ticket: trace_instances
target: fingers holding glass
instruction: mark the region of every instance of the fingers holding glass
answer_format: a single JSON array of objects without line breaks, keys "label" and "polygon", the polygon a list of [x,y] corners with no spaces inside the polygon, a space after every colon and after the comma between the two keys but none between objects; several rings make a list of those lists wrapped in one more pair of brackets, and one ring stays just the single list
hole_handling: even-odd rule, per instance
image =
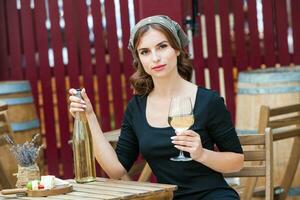
[{"label": "fingers holding glass", "polygon": [[196,160],[202,156],[203,150],[201,139],[199,134],[191,130],[187,130],[180,133],[175,136],[171,137],[174,147],[182,151],[188,152],[193,160]]}]

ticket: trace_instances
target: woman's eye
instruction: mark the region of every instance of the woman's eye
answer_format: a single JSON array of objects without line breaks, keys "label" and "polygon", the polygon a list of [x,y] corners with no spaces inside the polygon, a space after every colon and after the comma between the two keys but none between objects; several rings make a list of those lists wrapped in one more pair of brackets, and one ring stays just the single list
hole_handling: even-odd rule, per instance
[{"label": "woman's eye", "polygon": [[141,55],[145,55],[150,51],[146,50],[143,50],[141,51],[140,52]]},{"label": "woman's eye", "polygon": [[159,47],[162,49],[167,47],[169,45],[165,44],[161,44]]}]

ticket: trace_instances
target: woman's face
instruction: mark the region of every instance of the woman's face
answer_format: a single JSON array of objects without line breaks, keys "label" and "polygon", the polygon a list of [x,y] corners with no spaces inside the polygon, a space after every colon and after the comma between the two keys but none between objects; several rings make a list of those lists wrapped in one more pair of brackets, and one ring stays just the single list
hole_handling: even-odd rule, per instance
[{"label": "woman's face", "polygon": [[177,57],[180,53],[179,51],[174,49],[170,44],[166,36],[160,31],[151,28],[142,35],[137,46],[137,50],[139,58],[146,73],[148,73],[153,79],[158,78],[166,77],[171,75],[177,73]]}]

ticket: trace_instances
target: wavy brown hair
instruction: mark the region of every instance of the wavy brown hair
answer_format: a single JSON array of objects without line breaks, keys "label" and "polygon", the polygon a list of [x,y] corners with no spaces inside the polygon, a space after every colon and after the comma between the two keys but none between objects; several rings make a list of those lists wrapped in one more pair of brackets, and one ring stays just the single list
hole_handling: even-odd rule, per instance
[{"label": "wavy brown hair", "polygon": [[134,94],[141,95],[146,95],[150,93],[154,88],[154,84],[151,76],[145,72],[145,71],[139,58],[137,50],[137,46],[140,41],[140,39],[150,28],[150,27],[156,30],[160,31],[166,36],[168,41],[173,48],[180,51],[180,55],[177,58],[177,67],[179,75],[185,80],[190,81],[192,76],[193,67],[189,59],[189,55],[187,51],[180,46],[171,32],[166,28],[158,24],[150,24],[142,27],[136,32],[135,37],[133,41],[133,48],[132,52],[133,60],[133,66],[135,70],[134,74],[130,78],[130,82],[131,86],[134,90]]}]

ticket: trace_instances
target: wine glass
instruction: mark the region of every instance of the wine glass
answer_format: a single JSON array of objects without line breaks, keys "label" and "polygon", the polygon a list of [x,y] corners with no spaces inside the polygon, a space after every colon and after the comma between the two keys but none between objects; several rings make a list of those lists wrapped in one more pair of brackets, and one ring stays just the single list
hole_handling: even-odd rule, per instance
[{"label": "wine glass", "polygon": [[[177,133],[187,130],[193,125],[194,121],[193,111],[191,99],[190,97],[181,97],[177,96],[172,98],[170,104],[168,116],[168,122],[170,126],[174,128]],[[182,151],[180,149],[179,156],[170,158],[170,160],[175,161],[189,161],[193,159],[189,157],[185,157]]]}]

